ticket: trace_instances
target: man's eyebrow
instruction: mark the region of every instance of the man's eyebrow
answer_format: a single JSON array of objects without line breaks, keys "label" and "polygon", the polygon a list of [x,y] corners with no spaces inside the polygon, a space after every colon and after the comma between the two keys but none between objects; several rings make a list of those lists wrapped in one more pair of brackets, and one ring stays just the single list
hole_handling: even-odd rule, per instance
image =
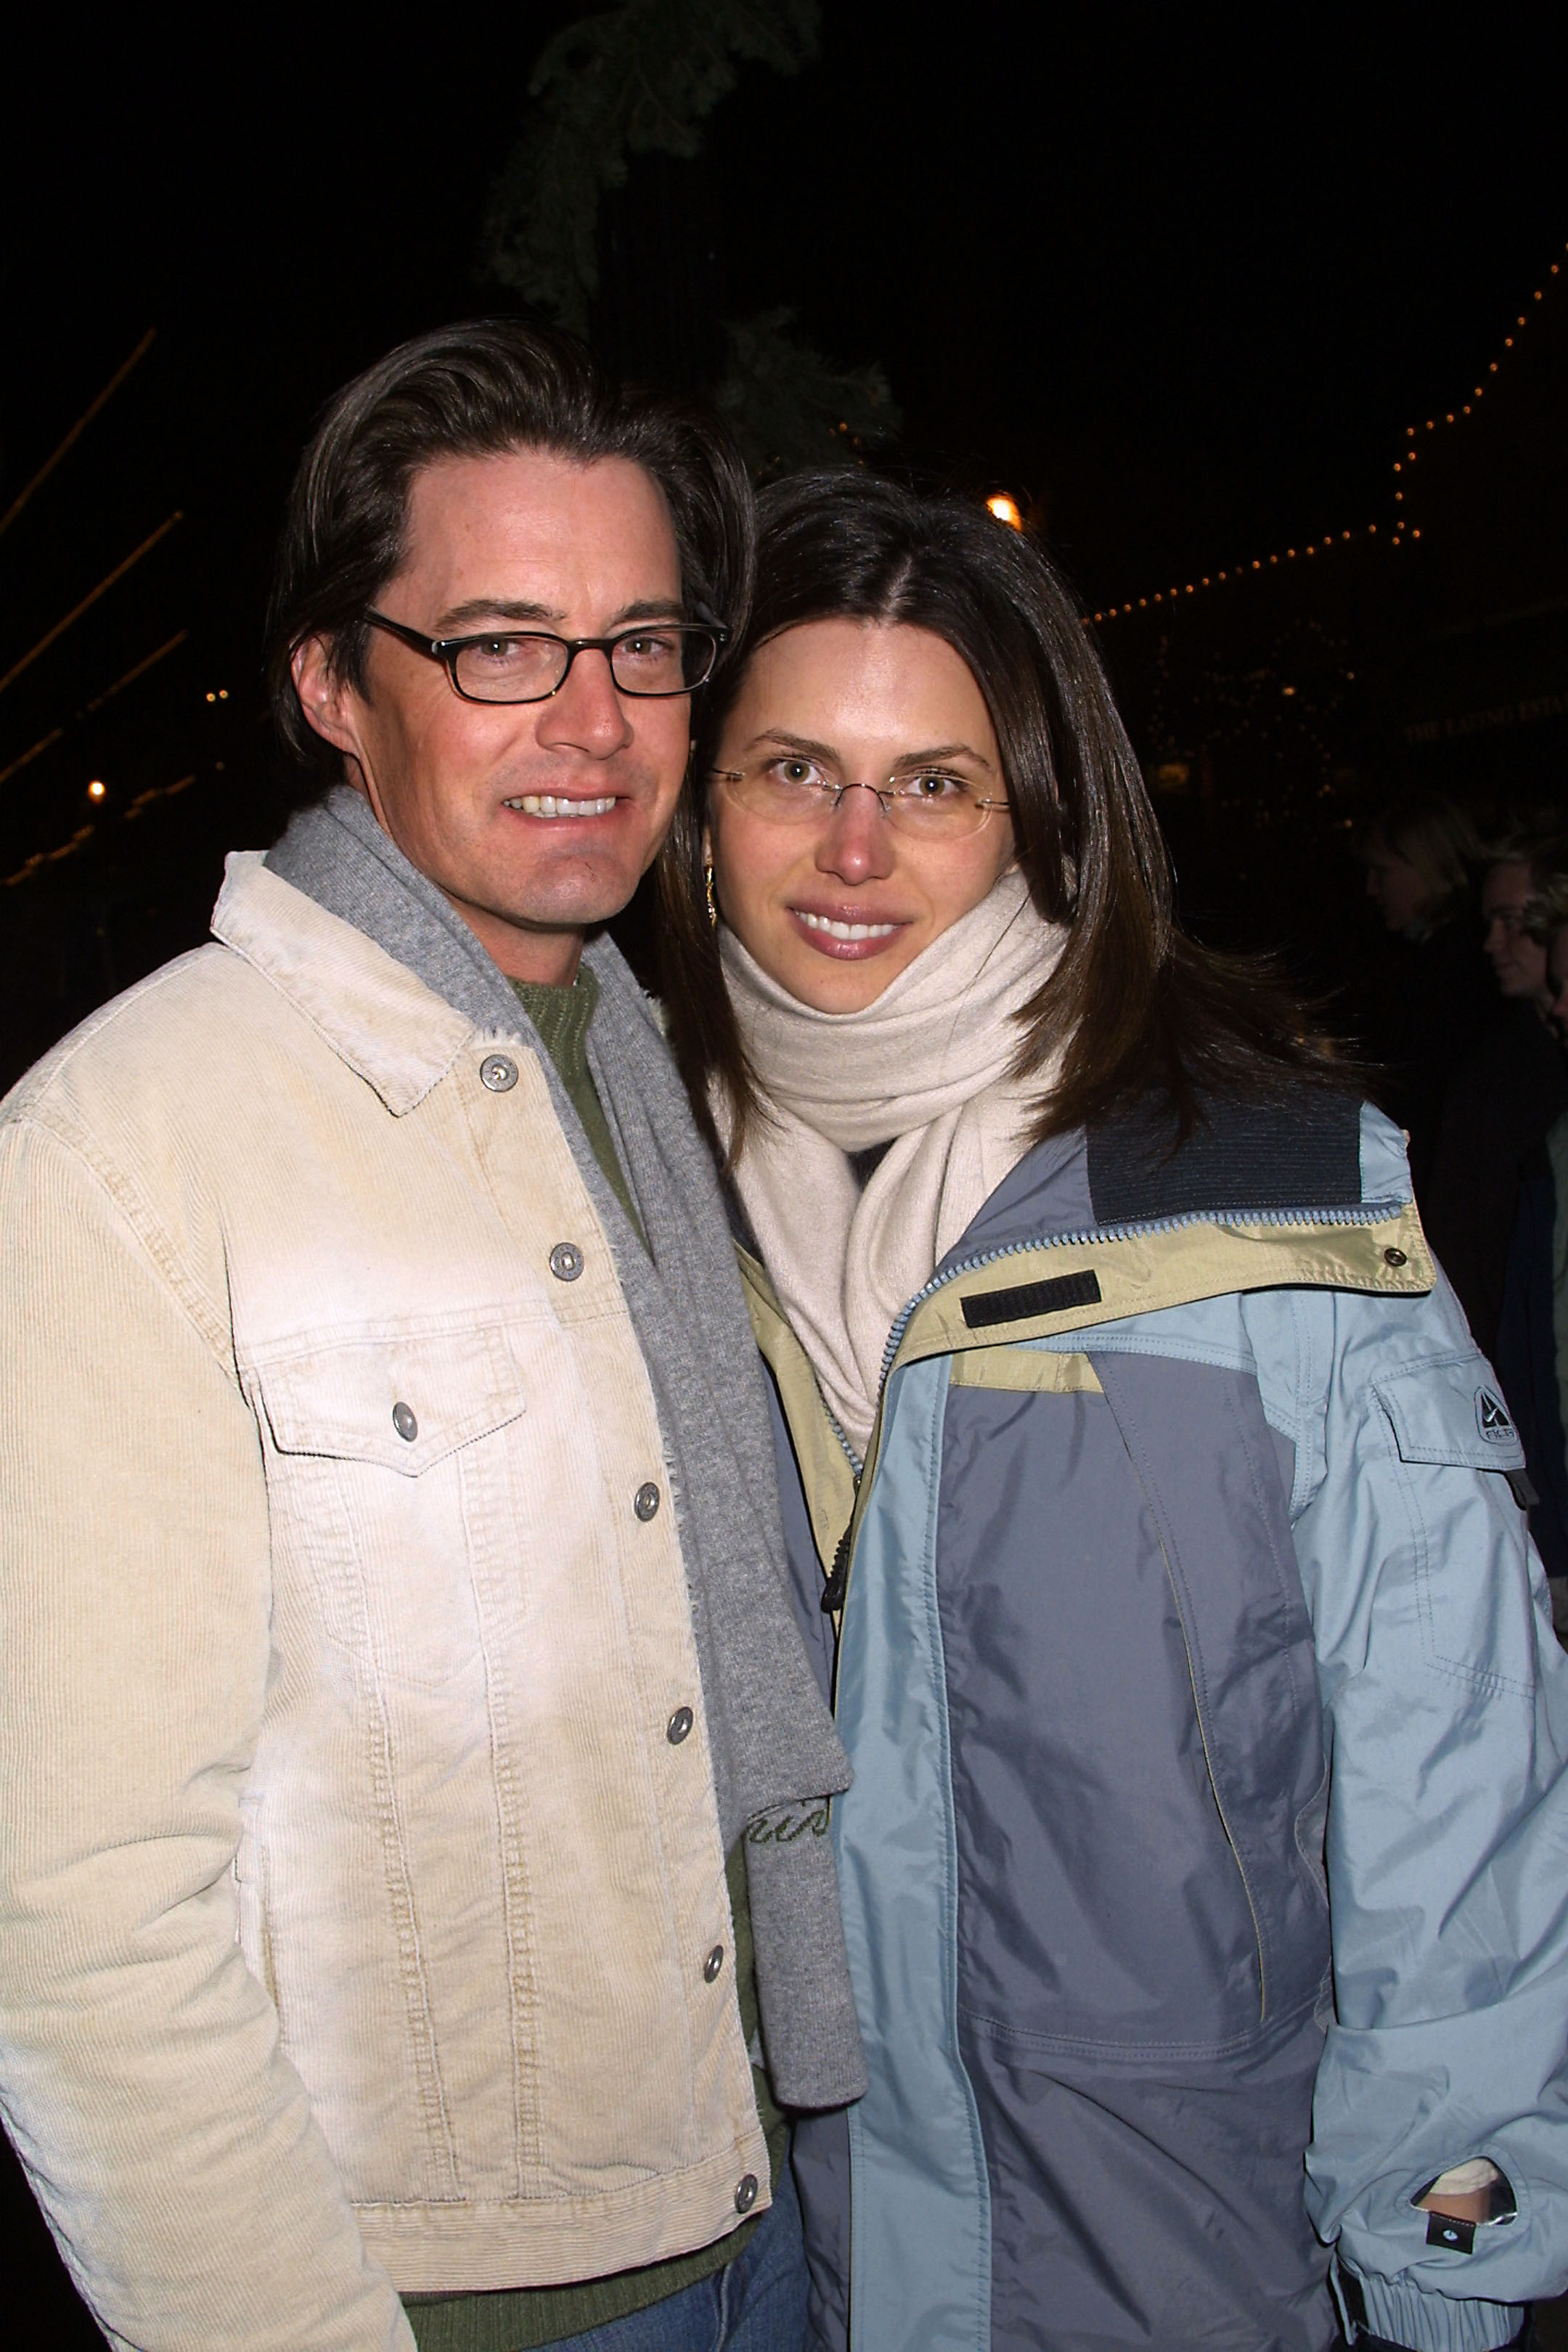
[{"label": "man's eyebrow", "polygon": [[500,619],[529,624],[557,624],[564,617],[560,611],[533,602],[481,597],[469,599],[447,610],[440,617],[437,634],[443,635],[458,634],[467,626],[489,619]]},{"label": "man's eyebrow", "polygon": [[[522,600],[472,598],[447,610],[440,617],[436,635],[453,635],[492,619],[554,628],[565,618],[559,609]],[[681,618],[681,607],[678,598],[638,600],[623,607],[606,625],[608,633],[642,620]]]},{"label": "man's eyebrow", "polygon": [[[746,754],[770,743],[811,758],[843,765],[841,755],[834,746],[780,729],[769,729],[751,740],[743,748]],[[994,773],[994,764],[972,746],[963,742],[953,742],[900,755],[895,763],[895,772],[937,764],[961,757],[968,758],[989,773]]]}]

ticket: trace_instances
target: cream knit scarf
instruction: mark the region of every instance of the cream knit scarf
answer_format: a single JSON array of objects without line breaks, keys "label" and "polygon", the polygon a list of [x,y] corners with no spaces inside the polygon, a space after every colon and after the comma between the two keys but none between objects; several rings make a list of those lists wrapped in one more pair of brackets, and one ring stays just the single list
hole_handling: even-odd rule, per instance
[{"label": "cream knit scarf", "polygon": [[[983,902],[942,933],[862,1013],[826,1015],[801,1004],[767,975],[729,929],[721,931],[721,955],[744,1046],[765,1098],[766,1116],[751,1126],[737,1171],[738,1191],[784,1308],[812,1361],[829,1408],[863,1454],[875,1419],[884,1349],[893,1322],[1026,1150],[1032,1113],[1054,1083],[1054,1064],[1020,1081],[1009,1074],[1023,1038],[1017,1017],[1056,964],[1065,935],[1036,912],[1021,876],[1010,870]],[[889,1146],[862,1190],[847,1156],[883,1143]]]}]

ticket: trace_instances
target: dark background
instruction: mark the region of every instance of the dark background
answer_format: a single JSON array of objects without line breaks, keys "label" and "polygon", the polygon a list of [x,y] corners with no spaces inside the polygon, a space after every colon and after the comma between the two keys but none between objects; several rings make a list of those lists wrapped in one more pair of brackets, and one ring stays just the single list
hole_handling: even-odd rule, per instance
[{"label": "dark background", "polygon": [[[889,459],[923,480],[1013,493],[1076,587],[1103,649],[1175,850],[1188,920],[1221,942],[1279,947],[1306,986],[1349,992],[1368,947],[1353,832],[1377,796],[1407,782],[1455,788],[1493,810],[1560,793],[1568,743],[1568,247],[1561,79],[1546,12],[1102,10],[1092,13],[828,3],[816,61],[793,79],[746,67],[690,162],[644,158],[604,210],[596,340],[622,368],[688,387],[713,380],[725,320],[789,304],[808,341],[845,366],[880,362],[904,419]],[[231,38],[92,26],[11,56],[0,100],[0,518],[147,333],[155,340],[0,536],[0,680],[166,522],[164,535],[0,688],[0,1086],[103,997],[203,937],[225,850],[271,839],[289,797],[263,709],[258,646],[270,548],[296,454],[326,395],[396,339],[444,320],[517,305],[477,274],[487,196],[521,122],[533,58],[583,9],[554,5],[470,17],[262,20]],[[37,2275],[30,2240],[8,2274]]]}]

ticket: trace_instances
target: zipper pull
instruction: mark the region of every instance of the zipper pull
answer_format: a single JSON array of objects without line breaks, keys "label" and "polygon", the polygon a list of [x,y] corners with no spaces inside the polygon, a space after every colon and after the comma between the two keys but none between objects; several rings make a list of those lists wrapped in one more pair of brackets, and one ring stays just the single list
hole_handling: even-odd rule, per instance
[{"label": "zipper pull", "polygon": [[819,1604],[825,1614],[842,1609],[848,1574],[853,1521],[846,1528],[837,1546],[832,1570],[824,1586]]}]

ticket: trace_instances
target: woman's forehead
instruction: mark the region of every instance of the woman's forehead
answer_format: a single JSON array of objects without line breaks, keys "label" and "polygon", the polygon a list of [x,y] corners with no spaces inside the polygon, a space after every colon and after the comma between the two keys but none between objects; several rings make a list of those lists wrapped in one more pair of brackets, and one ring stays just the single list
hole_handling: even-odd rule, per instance
[{"label": "woman's forehead", "polygon": [[725,731],[727,740],[745,740],[778,728],[824,743],[858,742],[929,748],[941,744],[965,744],[988,761],[996,759],[995,738],[984,698],[964,659],[939,635],[910,625],[837,617],[800,624],[763,642],[751,656]]}]

